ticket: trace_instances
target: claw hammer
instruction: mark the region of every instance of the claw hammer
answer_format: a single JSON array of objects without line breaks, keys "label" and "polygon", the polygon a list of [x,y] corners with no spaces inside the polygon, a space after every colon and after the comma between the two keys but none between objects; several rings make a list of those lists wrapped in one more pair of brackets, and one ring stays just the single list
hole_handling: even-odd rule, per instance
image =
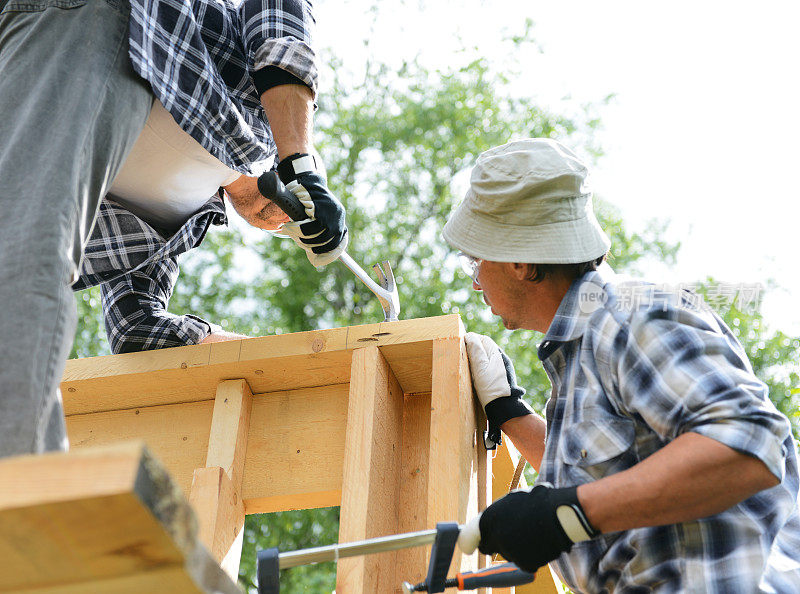
[{"label": "claw hammer", "polygon": [[[376,283],[344,250],[338,257],[376,296],[381,304],[385,315],[385,321],[397,321],[400,311],[398,291],[390,264],[386,261],[373,265],[380,283]],[[275,171],[270,171],[265,173],[258,178],[258,187],[261,194],[275,203],[294,221],[300,221],[308,218],[305,208],[297,197],[283,185]]]}]

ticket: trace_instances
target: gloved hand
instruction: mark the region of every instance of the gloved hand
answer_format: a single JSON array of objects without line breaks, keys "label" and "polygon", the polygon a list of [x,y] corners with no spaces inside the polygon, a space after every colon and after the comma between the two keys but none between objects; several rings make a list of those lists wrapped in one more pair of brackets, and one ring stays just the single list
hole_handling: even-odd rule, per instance
[{"label": "gloved hand", "polygon": [[532,573],[545,564],[570,551],[574,543],[593,538],[599,534],[589,523],[577,498],[577,487],[553,488],[549,483],[542,483],[527,491],[513,491],[492,504],[481,514],[479,522],[480,534],[479,550],[485,554],[499,553],[522,569]]},{"label": "gloved hand", "polygon": [[348,242],[348,231],[345,219],[345,209],[339,200],[330,192],[322,175],[318,172],[314,158],[310,155],[295,154],[285,158],[278,164],[278,174],[287,189],[294,193],[304,206],[308,219],[284,224],[281,230],[305,250],[311,264],[318,267],[324,266],[333,261],[346,249]]},{"label": "gloved hand", "polygon": [[490,337],[472,332],[465,334],[465,340],[473,387],[486,413],[489,423],[489,428],[486,447],[493,450],[501,440],[500,426],[510,419],[534,413],[522,399],[526,391],[516,384],[516,376],[512,362]]}]

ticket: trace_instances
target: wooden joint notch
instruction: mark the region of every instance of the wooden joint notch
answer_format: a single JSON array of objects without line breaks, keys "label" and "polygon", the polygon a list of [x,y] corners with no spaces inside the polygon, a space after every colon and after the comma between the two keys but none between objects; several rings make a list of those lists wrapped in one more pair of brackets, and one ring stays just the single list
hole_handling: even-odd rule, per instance
[{"label": "wooden joint notch", "polygon": [[200,539],[232,579],[237,578],[243,539],[245,511],[241,495],[253,395],[245,379],[224,380],[218,385],[215,399],[205,468],[196,469],[193,475],[190,500],[198,515],[200,526]]}]

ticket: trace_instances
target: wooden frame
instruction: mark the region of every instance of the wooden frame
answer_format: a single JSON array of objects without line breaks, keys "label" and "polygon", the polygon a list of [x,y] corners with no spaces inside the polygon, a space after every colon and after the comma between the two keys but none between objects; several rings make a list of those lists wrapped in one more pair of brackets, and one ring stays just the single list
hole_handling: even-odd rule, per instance
[{"label": "wooden frame", "polygon": [[[245,514],[341,505],[340,542],[433,527],[438,520],[463,522],[486,506],[492,493],[489,456],[482,444],[483,414],[473,397],[463,339],[464,329],[457,315],[368,325],[69,361],[61,385],[72,448],[103,445],[131,438],[144,440],[190,499],[200,517],[201,539],[233,578],[237,573]],[[394,592],[402,580],[422,579],[429,552],[419,549],[339,562],[337,592]],[[474,568],[486,561],[477,555],[461,560],[461,568]]]}]

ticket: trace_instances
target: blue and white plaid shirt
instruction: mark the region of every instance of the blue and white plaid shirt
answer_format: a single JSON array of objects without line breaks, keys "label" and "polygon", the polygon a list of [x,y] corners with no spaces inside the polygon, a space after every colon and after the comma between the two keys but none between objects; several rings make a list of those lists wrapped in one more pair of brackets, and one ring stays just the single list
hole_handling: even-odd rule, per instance
[{"label": "blue and white plaid shirt", "polygon": [[180,126],[221,162],[243,173],[254,175],[264,172],[263,162],[276,152],[252,74],[268,67],[280,68],[307,84],[316,95],[318,73],[311,44],[314,22],[310,0],[131,0],[130,36],[130,56],[134,70],[150,83],[154,93]]},{"label": "blue and white plaid shirt", "polygon": [[538,479],[560,487],[579,485],[628,469],[688,431],[696,432],[763,461],[781,483],[717,515],[685,523],[613,533],[579,543],[552,564],[567,585],[577,592],[632,592],[746,594],[757,592],[800,593],[800,530],[797,452],[788,421],[770,402],[765,385],[756,378],[742,346],[719,317],[694,292],[662,290],[638,281],[623,281],[606,265],[574,282],[560,306],[538,352],[554,388],[546,407],[547,441]]}]

